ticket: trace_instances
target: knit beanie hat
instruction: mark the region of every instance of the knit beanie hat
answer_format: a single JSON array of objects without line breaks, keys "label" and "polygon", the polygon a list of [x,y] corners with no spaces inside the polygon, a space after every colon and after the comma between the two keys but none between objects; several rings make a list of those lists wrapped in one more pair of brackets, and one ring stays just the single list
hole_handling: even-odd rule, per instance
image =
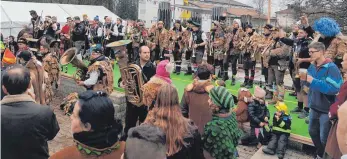
[{"label": "knit beanie hat", "polygon": [[217,86],[211,89],[209,93],[209,96],[213,102],[215,104],[220,107],[220,111],[226,110],[224,111],[228,112],[234,105],[234,100],[232,95],[225,87]]},{"label": "knit beanie hat", "polygon": [[257,98],[264,99],[266,94],[265,90],[258,86],[255,86],[254,92],[254,96]]}]

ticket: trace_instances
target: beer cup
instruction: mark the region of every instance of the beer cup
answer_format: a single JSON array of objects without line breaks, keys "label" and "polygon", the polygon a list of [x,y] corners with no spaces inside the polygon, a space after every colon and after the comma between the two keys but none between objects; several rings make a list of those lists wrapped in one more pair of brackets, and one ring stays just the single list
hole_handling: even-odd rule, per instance
[{"label": "beer cup", "polygon": [[306,81],[307,73],[307,69],[299,69],[299,72],[300,80],[305,81]]}]

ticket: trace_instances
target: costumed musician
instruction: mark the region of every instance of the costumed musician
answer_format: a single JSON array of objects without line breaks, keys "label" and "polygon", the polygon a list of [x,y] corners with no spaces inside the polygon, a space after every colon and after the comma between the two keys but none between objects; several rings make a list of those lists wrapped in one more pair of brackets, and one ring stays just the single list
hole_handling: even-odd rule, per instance
[{"label": "costumed musician", "polygon": [[117,29],[118,32],[115,33],[117,33],[116,37],[116,41],[123,40],[125,39],[125,33],[126,27],[124,27],[122,23],[122,19],[118,18],[117,19],[116,23]]},{"label": "costumed musician", "polygon": [[97,47],[102,47],[101,43],[103,34],[103,31],[101,26],[99,26],[98,22],[94,20],[95,21],[90,22],[90,31],[88,37],[88,38],[90,41],[91,46],[93,47],[95,45]]},{"label": "costumed musician", "polygon": [[90,57],[90,61],[86,75],[87,80],[81,81],[77,81],[78,85],[86,87],[87,90],[102,91],[106,92],[109,96],[113,91],[113,68],[110,61],[107,57],[102,54],[102,52],[101,48],[95,47],[92,51]]},{"label": "costumed musician", "polygon": [[311,63],[311,58],[309,54],[309,50],[308,45],[312,42],[313,38],[314,31],[310,25],[309,27],[308,19],[306,16],[302,16],[300,21],[298,22],[297,29],[296,39],[288,38],[284,37],[280,37],[282,42],[288,45],[292,46],[293,53],[292,62],[294,66],[293,67],[292,75],[294,83],[294,86],[298,101],[297,107],[293,110],[289,112],[294,113],[302,113],[297,117],[302,118],[306,118],[308,114],[309,110],[308,105],[308,99],[307,95],[308,91],[308,87],[304,85],[304,81],[301,81],[299,75],[299,69],[303,69],[307,70],[309,67]]},{"label": "costumed musician", "polygon": [[[16,57],[19,55],[20,55],[20,53],[24,51],[29,51],[30,53],[27,40],[24,38],[19,38],[17,41],[18,46],[18,50],[15,54]],[[18,64],[18,60],[20,59],[16,58]]]},{"label": "costumed musician", "polygon": [[154,32],[154,36],[153,34],[151,35],[155,37],[154,38],[154,42],[156,45],[154,59],[156,62],[157,63],[162,60],[164,59],[164,55],[168,53],[168,47],[169,41],[168,32],[164,27],[164,23],[163,21],[159,21],[157,24],[155,34]]},{"label": "costumed musician", "polygon": [[55,38],[55,35],[57,34],[55,34],[57,30],[57,25],[55,22],[54,24],[51,16],[47,16],[45,17],[44,26],[44,30],[43,35],[49,36],[53,38]]},{"label": "costumed musician", "polygon": [[[264,29],[264,33],[261,36],[261,38],[257,46],[257,51],[261,53],[261,62],[262,72],[261,70],[263,77],[264,75],[265,80],[264,85],[265,86],[268,80],[268,63],[265,61],[267,61],[264,57],[263,52],[271,46],[273,42],[272,40],[271,33],[271,29],[274,27],[270,24],[266,24],[263,28]],[[266,99],[271,99],[272,97],[272,96],[269,91],[266,91]],[[262,87],[262,79],[260,82],[260,87]]]},{"label": "costumed musician", "polygon": [[[117,41],[118,31],[117,25],[113,24],[112,22],[112,18],[110,17],[106,17],[105,21],[105,25],[103,31],[104,29],[104,41],[105,45]],[[105,52],[105,56],[111,58],[111,60],[114,60],[115,58],[115,54],[112,48],[106,47]]]},{"label": "costumed musician", "polygon": [[37,39],[41,37],[43,34],[43,30],[44,24],[42,20],[43,20],[41,16],[38,16],[37,12],[34,10],[30,10],[29,12],[31,16],[32,17],[28,26],[26,27],[34,29],[33,30],[33,38]]},{"label": "costumed musician", "polygon": [[280,41],[280,34],[284,34],[283,30],[273,26],[271,35],[272,35],[273,42],[269,49],[265,51],[263,55],[266,60],[265,62],[268,63],[268,78],[267,89],[268,91],[273,90],[273,96],[272,101],[269,102],[269,104],[274,104],[278,102],[278,101],[282,101],[283,103],[285,93],[284,82],[284,76],[285,72],[288,68],[289,64],[289,60],[290,52],[291,47],[287,45]]},{"label": "costumed musician", "polygon": [[[125,87],[131,87],[134,89],[141,89],[141,87],[149,81],[156,73],[156,69],[155,65],[151,62],[150,58],[151,54],[150,53],[150,49],[146,46],[141,46],[139,50],[139,59],[133,63],[136,65],[141,69],[141,75],[137,75],[142,77],[143,81],[143,83],[133,82],[137,84],[133,85],[128,85]],[[126,101],[127,99],[127,105],[126,110],[125,121],[124,136],[122,137],[122,141],[125,141],[127,137],[128,130],[131,128],[136,126],[137,122],[142,123],[145,119],[147,115],[148,111],[148,108],[141,102],[142,103],[136,103],[140,105],[138,106],[129,101],[130,97],[128,94]],[[124,61],[126,67],[128,61],[127,56],[126,46],[123,46],[122,53],[121,53],[123,57],[124,58],[119,61],[119,66],[125,66],[120,64]],[[142,101],[142,96],[139,96],[139,97]],[[122,74],[122,79],[124,79],[123,76]]]},{"label": "costumed musician", "polygon": [[241,41],[244,36],[244,32],[241,26],[241,22],[240,19],[234,19],[233,24],[233,26],[227,27],[225,30],[226,35],[225,36],[226,40],[225,47],[226,52],[225,57],[223,63],[223,80],[225,81],[229,79],[228,72],[229,62],[231,62],[232,70],[232,74],[231,85],[234,86],[236,81],[237,69],[237,60],[239,59],[241,51],[239,47]]},{"label": "costumed musician", "polygon": [[19,48],[18,47],[17,43],[14,39],[14,36],[9,36],[7,44],[7,46],[10,50],[10,51],[14,53],[18,51]]},{"label": "costumed musician", "polygon": [[176,20],[174,24],[174,27],[169,31],[170,35],[170,40],[169,38],[170,44],[169,46],[173,51],[172,55],[173,53],[174,61],[176,66],[175,70],[174,74],[175,72],[178,76],[180,74],[182,61],[182,55],[184,47],[181,45],[185,45],[182,42],[183,38],[182,40],[183,32],[185,31],[183,27],[181,26],[181,22],[180,20]]},{"label": "costumed musician", "polygon": [[[45,75],[45,82],[46,86],[45,91],[45,96],[46,104],[50,103],[52,100],[54,95],[53,91],[53,87],[54,85],[56,90],[57,89],[59,84],[60,73],[59,66],[58,58],[51,52],[50,51],[50,45],[46,44],[45,44],[40,47],[40,53],[41,53],[43,57],[42,62],[44,71],[46,72]],[[52,43],[58,43],[57,41],[53,41]]]},{"label": "costumed musician", "polygon": [[[129,60],[133,62],[138,60],[139,58],[139,48],[144,45],[144,40],[142,34],[142,33],[145,29],[144,27],[144,23],[140,21],[136,22],[138,23],[135,22],[130,33],[131,34],[130,39],[132,42],[132,52],[128,55],[130,55]],[[153,34],[149,36],[149,38],[153,38],[151,37],[155,34]],[[154,58],[154,56],[150,58]]]},{"label": "costumed musician", "polygon": [[87,14],[83,14],[82,16],[83,20],[82,23],[84,23],[85,29],[85,45],[84,45],[85,47],[83,57],[86,58],[86,54],[87,56],[86,52],[89,51],[90,47],[89,41],[89,37],[91,24],[90,22]]},{"label": "costumed musician", "polygon": [[45,82],[45,72],[43,68],[42,63],[37,60],[36,59],[32,54],[31,52],[27,51],[22,51],[17,57],[20,64],[24,66],[29,69],[30,73],[31,81],[31,83],[29,87],[30,88],[29,93],[35,100],[38,103],[42,105],[44,105],[46,104],[45,95],[45,87],[46,89]]},{"label": "costumed musician", "polygon": [[[198,65],[202,63],[203,58],[205,50],[205,45],[206,45],[208,40],[206,35],[200,28],[201,25],[200,24],[196,22],[192,22],[192,32],[190,42],[191,49],[192,51],[191,62],[193,65],[193,67],[192,67],[191,63],[189,66],[188,64],[188,70],[186,74],[191,74],[196,71]],[[191,69],[193,68],[193,70]]]},{"label": "costumed musician", "polygon": [[244,83],[240,85],[242,86],[240,87],[245,87],[249,89],[249,88],[253,88],[253,84],[255,73],[256,57],[258,56],[255,54],[258,54],[256,46],[258,42],[258,41],[261,37],[260,36],[255,30],[251,24],[248,24],[245,29],[246,34],[244,39],[243,39],[241,47],[240,45],[240,50],[242,50],[244,52],[243,57],[243,67],[245,71],[245,76]]},{"label": "costumed musician", "polygon": [[54,38],[55,39],[57,40],[60,39],[60,35],[61,27],[59,22],[57,22],[57,17],[56,16],[52,16],[52,23],[56,26],[56,30]]},{"label": "costumed musician", "polygon": [[214,59],[215,75],[215,76],[220,77],[221,73],[221,70],[223,66],[223,62],[225,50],[224,51],[225,38],[225,34],[219,22],[217,21],[215,21],[211,24],[213,24],[211,31],[210,39],[209,54],[208,56],[212,56]]}]

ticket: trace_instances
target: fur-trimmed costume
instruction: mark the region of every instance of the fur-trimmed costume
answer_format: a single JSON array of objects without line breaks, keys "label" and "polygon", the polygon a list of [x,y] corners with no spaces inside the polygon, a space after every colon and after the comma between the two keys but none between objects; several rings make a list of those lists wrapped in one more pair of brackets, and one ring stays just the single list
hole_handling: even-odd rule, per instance
[{"label": "fur-trimmed costume", "polygon": [[153,76],[147,83],[142,86],[143,96],[143,103],[144,105],[149,107],[153,106],[154,102],[155,102],[157,95],[158,92],[160,87],[165,84],[170,84],[169,82],[157,76]]},{"label": "fur-trimmed costume", "polygon": [[253,30],[253,31],[247,34],[246,35],[242,42],[242,44],[240,48],[243,52],[243,67],[245,71],[245,77],[244,82],[241,86],[241,87],[252,88],[255,74],[256,56],[257,55],[259,54],[255,51],[257,51],[257,47],[256,45],[258,42],[260,38],[260,35],[255,32],[255,30]]},{"label": "fur-trimmed costume", "polygon": [[183,96],[181,102],[181,109],[183,116],[192,120],[198,128],[200,134],[203,134],[204,130],[204,126],[212,119],[212,113],[209,106],[208,102],[209,96],[208,92],[214,87],[212,82],[209,80],[194,80],[194,82],[190,84],[185,88]]},{"label": "fur-trimmed costume", "polygon": [[347,51],[347,39],[344,39],[341,34],[339,25],[334,19],[326,17],[324,17],[314,22],[313,29],[323,35],[324,35],[324,38],[320,37],[317,42],[321,42],[325,44],[326,48],[325,57],[328,58],[332,59],[339,69],[343,69],[341,64],[343,57],[343,56]]},{"label": "fur-trimmed costume", "polygon": [[45,72],[43,68],[42,63],[33,58],[27,62],[26,66],[29,70],[30,71],[31,83],[32,86],[29,92],[35,95],[35,101],[40,104],[43,105],[47,104],[46,103],[45,96],[45,90],[46,86],[44,76],[45,76]]},{"label": "fur-trimmed costume", "polygon": [[245,34],[241,26],[237,29],[231,28],[226,29],[226,33],[225,37],[226,41],[224,45],[225,46],[225,50],[227,50],[227,54],[225,56],[223,60],[223,79],[224,81],[228,80],[229,76],[228,75],[229,62],[231,62],[232,66],[232,85],[234,85],[237,72],[237,61],[239,58],[241,52],[240,47],[241,41]]},{"label": "fur-trimmed costume", "polygon": [[251,101],[252,103],[252,95],[248,89],[241,88],[239,91],[238,96],[238,100],[237,107],[234,108],[233,111],[234,112],[236,113],[236,119],[238,123],[239,128],[243,130],[244,130],[243,125],[243,123],[248,122],[249,122],[248,107],[248,105]]},{"label": "fur-trimmed costume", "polygon": [[65,114],[66,115],[71,115],[73,111],[74,106],[78,100],[78,93],[76,92],[72,93],[71,93],[66,97],[64,98],[62,103],[60,104],[60,108]]},{"label": "fur-trimmed costume", "polygon": [[97,61],[90,66],[88,68],[87,77],[91,72],[98,71],[99,73],[99,75],[97,83],[93,86],[92,85],[92,90],[97,91],[105,91],[109,96],[113,91],[113,68],[111,64],[108,60],[104,60],[106,61]]},{"label": "fur-trimmed costume", "polygon": [[55,56],[51,53],[48,53],[44,56],[43,61],[43,67],[45,71],[47,74],[47,78],[45,78],[46,87],[45,94],[46,99],[46,103],[48,103],[52,100],[53,96],[53,87],[54,83],[57,89],[60,73],[59,63],[57,57]]},{"label": "fur-trimmed costume", "polygon": [[142,86],[143,96],[143,104],[146,106],[150,107],[154,106],[155,101],[157,96],[157,94],[161,86],[165,84],[171,84],[172,82],[170,78],[170,72],[172,72],[173,66],[174,65],[170,64],[169,60],[162,60],[158,65],[156,69],[156,74],[152,77],[150,79],[147,83]]}]

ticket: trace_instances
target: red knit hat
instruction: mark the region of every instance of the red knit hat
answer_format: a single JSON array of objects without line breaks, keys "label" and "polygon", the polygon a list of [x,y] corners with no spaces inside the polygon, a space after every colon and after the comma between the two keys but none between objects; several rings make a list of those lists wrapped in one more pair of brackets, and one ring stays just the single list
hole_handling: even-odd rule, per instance
[{"label": "red knit hat", "polygon": [[170,78],[170,73],[172,72],[173,66],[169,61],[170,60],[164,60],[162,61],[158,64],[158,65],[156,69],[156,76],[158,76],[162,78]]}]

